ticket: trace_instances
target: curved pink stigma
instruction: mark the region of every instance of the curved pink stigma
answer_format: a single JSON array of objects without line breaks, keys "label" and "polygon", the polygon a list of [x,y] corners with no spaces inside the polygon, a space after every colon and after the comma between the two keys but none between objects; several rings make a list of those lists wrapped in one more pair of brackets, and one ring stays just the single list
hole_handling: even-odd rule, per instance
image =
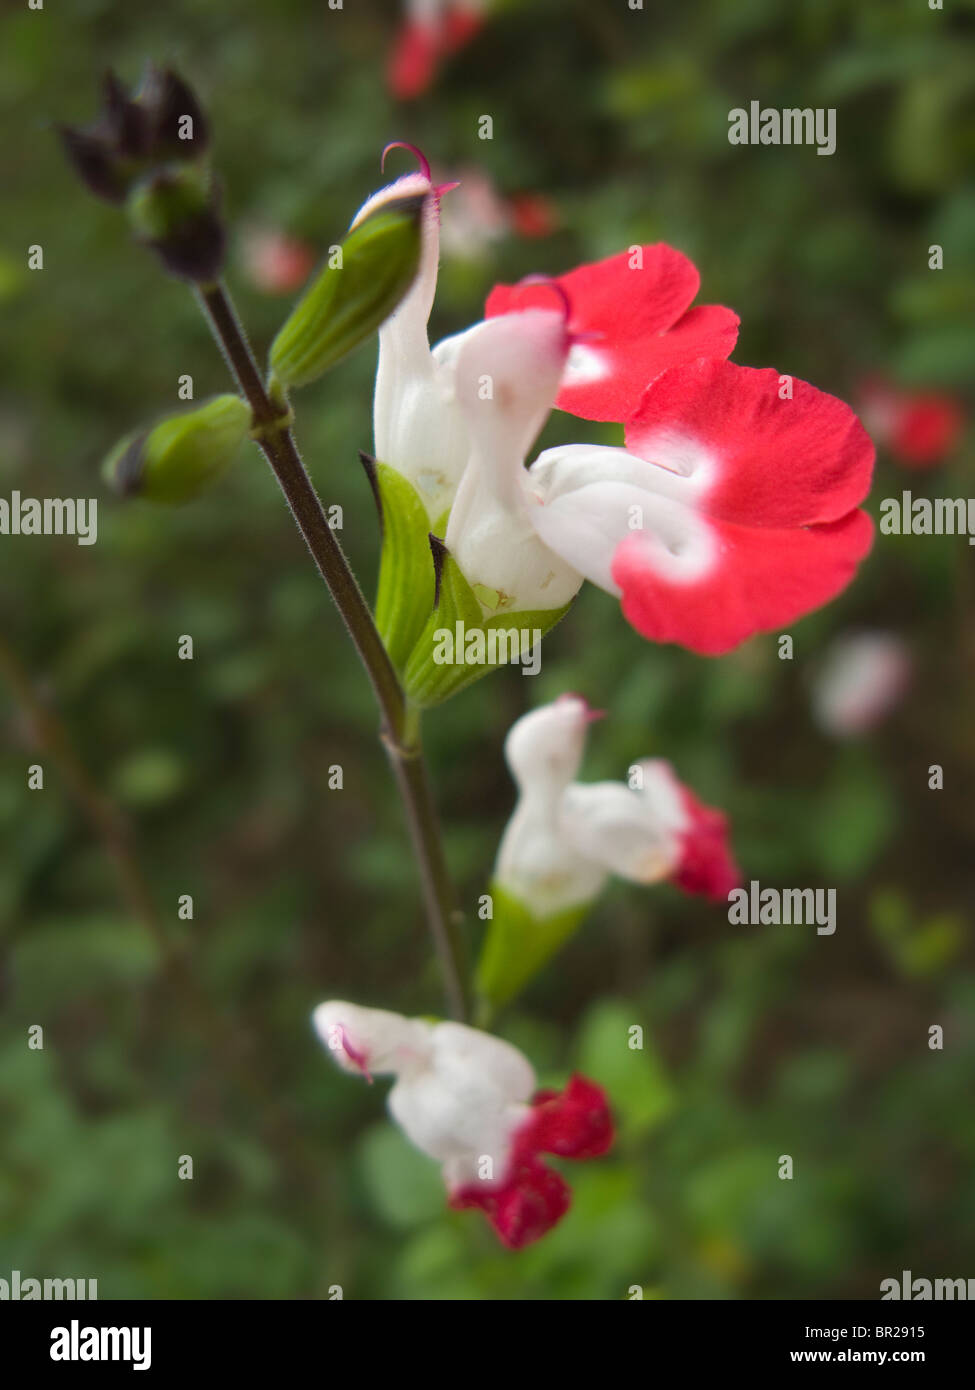
[{"label": "curved pink stigma", "polygon": [[373,1079],[368,1070],[366,1054],[353,1046],[344,1027],[339,1024],[339,1030],[342,1049],[351,1062],[363,1073],[369,1085],[373,1084]]},{"label": "curved pink stigma", "polygon": [[431,167],[426,157],[418,147],[408,142],[402,141],[394,141],[387,144],[381,155],[381,172],[385,173],[385,164],[387,156],[392,149],[403,149],[414,155],[418,162],[423,177],[431,181]]}]

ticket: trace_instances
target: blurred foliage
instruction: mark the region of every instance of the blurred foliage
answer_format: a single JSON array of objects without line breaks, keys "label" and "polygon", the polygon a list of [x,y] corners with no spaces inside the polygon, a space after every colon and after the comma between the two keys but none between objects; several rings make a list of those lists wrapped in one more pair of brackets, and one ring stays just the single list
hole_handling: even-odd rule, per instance
[{"label": "blurred foliage", "polygon": [[[672,891],[617,887],[500,1030],[530,1053],[546,1085],[576,1066],[608,1084],[621,1125],[618,1146],[605,1161],[566,1166],[574,1210],[548,1239],[512,1257],[474,1214],[445,1213],[438,1173],[381,1118],[381,1095],[332,1069],[309,1030],[310,1009],[325,996],[427,1014],[440,1005],[403,826],[378,743],[369,692],[260,457],[249,450],[216,492],[173,515],[110,501],[96,470],[114,440],[176,405],[177,377],[191,373],[197,400],[228,388],[225,370],[189,295],[128,240],[117,212],[84,196],[62,163],[51,123],[89,119],[106,65],[133,80],[147,57],[179,65],[209,103],[234,237],[230,279],[260,354],[286,310],[242,274],[242,229],[261,223],[307,239],[323,254],[379,179],[377,155],[388,139],[414,140],[442,170],[481,165],[504,195],[543,194],[558,225],[542,240],[506,235],[475,256],[445,260],[433,327],[437,337],[469,324],[495,280],[566,268],[640,240],[666,239],[691,255],[702,271],[702,301],[731,304],[744,319],[736,360],[798,374],[850,400],[863,374],[883,370],[907,385],[967,390],[975,367],[975,98],[972,0],[932,11],[920,0],[712,0],[633,11],[621,0],[507,0],[422,101],[397,108],[382,77],[399,10],[388,0],[330,8],[321,0],[174,0],[162,7],[81,0],[69,7],[5,5],[0,34],[4,223],[0,253],[0,495],[100,496],[99,543],[85,549],[64,538],[0,539],[0,637],[56,709],[91,780],[135,823],[152,897],[235,1048],[218,1047],[130,909],[62,769],[45,757],[45,790],[26,790],[37,715],[0,690],[0,1271],[98,1278],[102,1297],[311,1297],[440,1298],[623,1298],[632,1284],[654,1298],[877,1296],[879,1281],[905,1268],[945,1277],[974,1273],[975,1172],[972,794],[975,779],[973,551],[957,538],[880,538],[858,581],[838,603],[794,626],[795,660],[781,662],[772,636],[717,662],[641,642],[619,618],[613,600],[589,587],[547,642],[540,677],[493,673],[426,721],[453,869],[471,920],[514,796],[500,756],[504,730],[527,706],[575,689],[613,716],[595,730],[584,775],[618,777],[637,756],[666,755],[700,795],[728,810],[746,880],[837,886],[839,930],[729,926],[725,912]],[[373,503],[355,451],[370,444],[371,352],[363,349],[299,402],[298,438],[326,503],[344,507],[344,544],[370,584],[378,550]],[[890,627],[910,641],[917,669],[910,696],[884,727],[859,743],[833,743],[810,722],[808,684],[826,642],[850,626]],[[728,145],[727,111],[754,99],[770,106],[836,106],[838,151]],[[972,493],[972,434],[941,474],[909,477],[882,455],[874,495]],[[556,416],[544,442],[616,435]],[[44,246],[44,271],[26,270],[29,244]],[[932,242],[945,245],[944,271],[926,269]],[[44,1025],[44,1051],[24,1046],[29,1025]],[[944,765],[944,790],[928,791],[927,767]],[[194,661],[176,659],[180,635],[194,636]],[[944,1051],[928,1051],[927,1029],[944,1026]],[[181,1154],[193,1155],[194,1181],[176,1179]],[[780,1154],[793,1155],[795,1180],[778,1180]],[[181,894],[194,896],[193,921],[176,917]],[[493,140],[476,136],[483,113],[494,118]],[[626,1047],[631,1026],[644,1028],[643,1050]]]}]

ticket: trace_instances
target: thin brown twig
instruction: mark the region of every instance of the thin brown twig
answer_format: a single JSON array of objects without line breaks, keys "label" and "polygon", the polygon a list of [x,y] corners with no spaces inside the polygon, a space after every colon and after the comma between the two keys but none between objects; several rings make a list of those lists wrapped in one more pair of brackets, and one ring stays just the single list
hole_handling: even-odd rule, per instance
[{"label": "thin brown twig", "polygon": [[405,810],[419,869],[427,919],[442,971],[449,1010],[456,1019],[467,1020],[471,1010],[470,973],[444,854],[440,827],[420,742],[418,717],[408,707],[400,682],[376,627],[372,614],[332,529],[300,455],[292,432],[290,411],[272,399],[264,385],[245,332],[223,283],[197,287],[198,301],[236,381],[252,410],[254,437],[276,477],[296,523],[345,624],[372,685],[381,713],[381,739],[387,752]]}]

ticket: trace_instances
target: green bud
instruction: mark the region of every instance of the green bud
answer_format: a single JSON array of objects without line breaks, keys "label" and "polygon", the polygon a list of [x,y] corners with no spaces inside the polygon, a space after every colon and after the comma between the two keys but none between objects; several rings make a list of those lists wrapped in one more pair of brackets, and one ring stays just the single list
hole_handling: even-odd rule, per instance
[{"label": "green bud", "polygon": [[274,340],[269,356],[272,376],[285,388],[301,386],[318,378],[378,329],[402,300],[416,276],[421,252],[421,225],[426,194],[390,200],[352,229],[341,245],[341,265],[328,266],[316,277]]},{"label": "green bud", "polygon": [[126,199],[126,211],[135,236],[154,250],[170,273],[198,283],[210,283],[219,277],[225,253],[225,232],[218,213],[219,198],[211,177],[202,166],[170,165],[153,173],[136,184]]},{"label": "green bud", "polygon": [[124,497],[140,496],[157,503],[178,504],[192,500],[219,478],[228,468],[249,431],[251,415],[248,405],[237,395],[225,394],[214,398],[195,409],[163,420],[150,430],[129,436],[119,444],[105,460],[103,471],[107,481]]}]

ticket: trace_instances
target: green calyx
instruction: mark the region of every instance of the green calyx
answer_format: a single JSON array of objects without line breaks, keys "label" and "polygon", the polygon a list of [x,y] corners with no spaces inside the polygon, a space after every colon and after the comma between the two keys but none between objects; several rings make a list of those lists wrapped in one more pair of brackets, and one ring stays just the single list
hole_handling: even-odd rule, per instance
[{"label": "green calyx", "polygon": [[538,917],[519,899],[509,893],[494,881],[489,887],[492,909],[492,918],[482,946],[476,974],[477,989],[482,1002],[483,1022],[514,998],[575,933],[592,907],[589,902],[574,905],[546,917]]},{"label": "green calyx", "polygon": [[566,613],[570,604],[557,609],[508,612],[485,618],[483,604],[437,536],[446,530],[447,514],[432,525],[421,495],[409,480],[385,463],[366,460],[369,470],[381,512],[383,536],[375,617],[377,628],[401,680],[409,703],[418,710],[438,705],[502,664],[530,663],[535,645]]},{"label": "green calyx", "polygon": [[500,665],[520,663],[527,668],[537,643],[566,613],[571,604],[555,609],[514,611],[486,618],[480,601],[451,555],[441,546],[439,553],[440,574],[439,599],[413,646],[404,671],[404,685],[409,700],[420,709],[441,703]]}]

